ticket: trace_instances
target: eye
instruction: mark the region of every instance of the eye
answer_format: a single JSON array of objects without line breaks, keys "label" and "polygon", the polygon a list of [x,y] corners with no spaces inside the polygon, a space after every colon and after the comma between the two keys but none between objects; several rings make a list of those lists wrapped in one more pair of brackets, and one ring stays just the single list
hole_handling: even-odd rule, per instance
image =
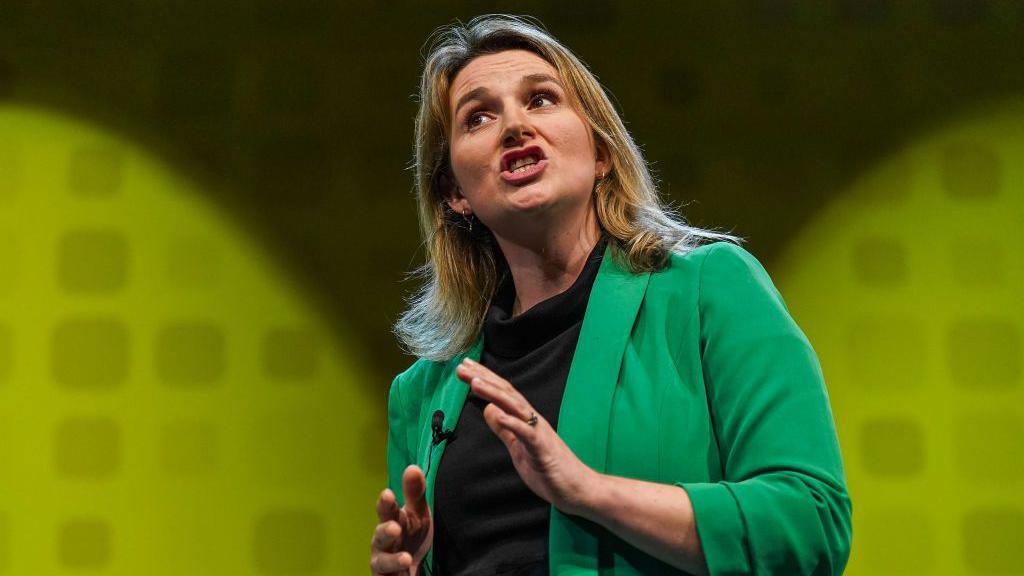
[{"label": "eye", "polygon": [[471,112],[466,118],[464,123],[466,127],[471,129],[479,126],[485,123],[487,119],[487,115],[482,112]]},{"label": "eye", "polygon": [[[530,102],[531,105],[537,104],[538,102],[542,102],[546,101],[550,104],[555,104],[555,98],[551,95],[547,93],[536,93],[532,98]],[[542,107],[545,105],[541,104],[541,105],[537,107]]]}]

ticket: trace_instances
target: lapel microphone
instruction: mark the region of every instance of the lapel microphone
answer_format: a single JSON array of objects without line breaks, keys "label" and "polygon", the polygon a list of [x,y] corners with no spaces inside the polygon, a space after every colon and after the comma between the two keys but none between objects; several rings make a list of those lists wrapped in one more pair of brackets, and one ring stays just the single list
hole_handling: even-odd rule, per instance
[{"label": "lapel microphone", "polygon": [[431,426],[432,434],[432,440],[428,455],[425,477],[429,477],[429,473],[432,462],[432,456],[434,447],[447,440],[453,439],[455,435],[453,429],[443,430],[444,416],[444,412],[439,409],[433,413]]},{"label": "lapel microphone", "polygon": [[443,441],[449,440],[454,437],[454,429],[443,430],[444,416],[444,412],[441,410],[436,410],[432,416],[432,445],[437,446]]}]

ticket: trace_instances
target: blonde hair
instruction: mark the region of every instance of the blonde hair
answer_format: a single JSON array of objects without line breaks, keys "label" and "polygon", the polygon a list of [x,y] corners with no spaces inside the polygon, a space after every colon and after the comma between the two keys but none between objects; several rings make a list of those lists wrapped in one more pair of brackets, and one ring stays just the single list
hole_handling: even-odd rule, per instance
[{"label": "blonde hair", "polygon": [[597,79],[578,58],[532,18],[503,15],[485,15],[439,28],[430,38],[419,92],[419,109],[415,126],[415,185],[420,226],[426,249],[426,262],[415,272],[425,280],[421,289],[408,300],[408,307],[395,324],[395,332],[404,349],[415,356],[441,362],[467,350],[479,335],[491,298],[508,267],[492,234],[477,219],[471,227],[444,202],[452,174],[449,162],[450,84],[458,72],[477,56],[513,49],[525,49],[545,59],[559,72],[573,105],[587,118],[596,140],[603,144],[609,153],[611,168],[595,187],[593,198],[599,225],[608,238],[614,256],[635,274],[662,268],[671,252],[684,253],[705,242],[714,240],[743,241],[731,235],[692,227],[659,201],[656,186],[641,153]]}]

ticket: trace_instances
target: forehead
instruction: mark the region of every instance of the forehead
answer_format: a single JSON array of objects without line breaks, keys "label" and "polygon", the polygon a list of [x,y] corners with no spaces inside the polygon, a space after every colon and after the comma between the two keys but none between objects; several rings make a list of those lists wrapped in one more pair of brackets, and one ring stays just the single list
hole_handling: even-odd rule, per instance
[{"label": "forehead", "polygon": [[470,61],[456,76],[451,84],[450,101],[455,103],[462,94],[480,87],[492,89],[506,83],[517,84],[522,77],[530,74],[543,73],[559,78],[560,76],[555,68],[544,59],[532,52],[519,49],[513,49],[479,56]]}]

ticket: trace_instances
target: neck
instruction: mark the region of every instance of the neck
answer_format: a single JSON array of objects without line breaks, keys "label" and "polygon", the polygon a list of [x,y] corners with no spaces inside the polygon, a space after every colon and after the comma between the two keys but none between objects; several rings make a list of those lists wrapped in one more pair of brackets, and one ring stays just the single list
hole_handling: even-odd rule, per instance
[{"label": "neck", "polygon": [[578,222],[564,224],[558,229],[551,229],[527,241],[515,241],[495,236],[508,265],[515,287],[516,297],[512,313],[516,317],[539,303],[568,289],[575,282],[583,268],[589,255],[600,238],[600,230],[593,210],[589,210],[582,215]]}]

